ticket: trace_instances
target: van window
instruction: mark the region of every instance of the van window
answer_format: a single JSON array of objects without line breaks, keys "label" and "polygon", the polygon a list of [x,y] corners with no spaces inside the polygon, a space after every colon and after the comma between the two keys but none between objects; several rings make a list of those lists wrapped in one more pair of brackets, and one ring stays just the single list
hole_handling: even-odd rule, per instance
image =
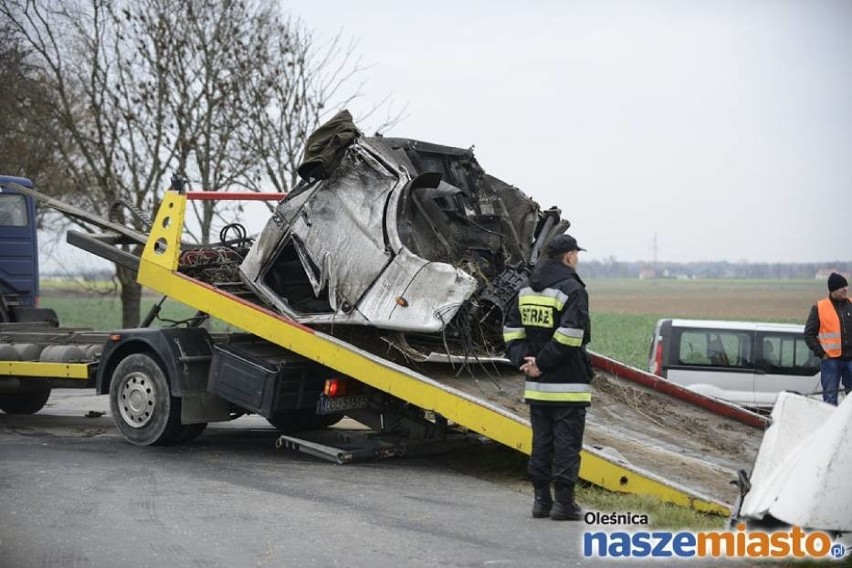
[{"label": "van window", "polygon": [[759,367],[772,374],[781,374],[811,376],[818,372],[820,367],[820,360],[814,356],[806,344],[803,337],[786,334],[775,334],[767,333],[762,335],[759,343],[761,351],[759,359]]},{"label": "van window", "polygon": [[750,368],[752,363],[750,334],[746,332],[707,330],[690,330],[681,332],[678,364],[683,365],[717,367],[735,367]]}]

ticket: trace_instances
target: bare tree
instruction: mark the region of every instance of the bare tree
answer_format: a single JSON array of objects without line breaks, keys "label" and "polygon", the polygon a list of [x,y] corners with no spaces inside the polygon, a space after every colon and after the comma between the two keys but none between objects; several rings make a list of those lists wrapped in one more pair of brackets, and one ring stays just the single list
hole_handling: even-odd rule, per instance
[{"label": "bare tree", "polygon": [[[255,81],[248,86],[255,99],[263,101],[262,112],[257,112],[249,126],[242,131],[243,142],[258,159],[254,177],[249,182],[249,187],[259,190],[258,182],[270,184],[278,192],[288,192],[298,181],[296,172],[307,136],[316,128],[329,109],[331,101],[337,97],[341,86],[347,83],[362,70],[359,60],[352,63],[354,44],[343,46],[341,36],[337,35],[328,44],[317,47],[310,33],[299,20],[292,19],[278,26],[289,30],[288,34],[276,34],[276,41],[267,45],[267,57],[277,69],[288,71],[269,81]],[[356,90],[337,102],[342,107],[361,94]]]},{"label": "bare tree", "polygon": [[[289,192],[298,182],[297,168],[301,160],[307,138],[321,123],[363,95],[364,84],[361,80],[369,69],[356,54],[357,42],[345,40],[339,32],[326,41],[317,43],[315,36],[299,18],[290,17],[282,22],[277,17],[274,25],[278,30],[266,47],[268,53],[263,58],[270,63],[270,69],[261,76],[263,80],[251,82],[248,86],[252,98],[260,103],[256,114],[243,130],[241,140],[254,158],[252,174],[247,181],[246,188],[262,191],[269,186],[278,192]],[[359,122],[368,120],[381,108],[388,110],[385,119],[376,127],[377,131],[385,130],[401,121],[405,109],[393,112],[388,105],[388,99],[384,98],[355,119]]]},{"label": "bare tree", "polygon": [[[166,119],[161,124],[172,146],[174,158],[170,164],[203,190],[218,191],[234,186],[245,187],[247,174],[255,165],[255,158],[240,142],[239,132],[259,113],[263,114],[266,102],[247,87],[254,81],[275,81],[282,71],[271,64],[265,45],[275,40],[275,34],[288,31],[274,26],[275,12],[271,7],[241,0],[227,0],[220,2],[180,2],[173,0],[144,0],[121,9],[129,37],[133,39],[134,51],[122,67],[145,71],[147,78],[140,84],[137,96],[140,111],[152,117],[163,109]],[[209,243],[217,206],[216,202],[204,201],[194,209],[198,226],[192,232],[199,242]]]},{"label": "bare tree", "polygon": [[[352,59],[352,46],[341,50],[339,38],[317,50],[311,34],[300,21],[282,17],[274,4],[252,0],[135,0],[54,0],[48,4],[30,0],[2,0],[0,12],[30,52],[29,56],[56,93],[44,115],[57,129],[52,149],[61,159],[68,184],[61,198],[102,216],[108,216],[115,203],[125,203],[131,210],[145,213],[120,219],[140,230],[146,230],[144,217],[152,214],[170,171],[184,173],[197,188],[216,191],[235,186],[258,190],[268,182],[280,192],[291,188],[303,142],[335,100],[340,106],[359,93],[340,96],[362,68]],[[141,292],[132,271],[116,266],[123,308],[123,326],[133,326],[139,321]],[[202,202],[195,210],[197,224],[191,232],[199,242],[209,243],[216,217],[223,212],[214,202]]]},{"label": "bare tree", "polygon": [[61,162],[57,158],[52,140],[56,135],[56,126],[47,117],[53,96],[53,88],[37,67],[32,65],[23,38],[17,34],[12,26],[5,22],[0,25],[0,36],[3,40],[0,44],[0,83],[3,87],[0,91],[0,122],[3,126],[0,132],[0,174],[29,176],[37,183],[62,184]]},{"label": "bare tree", "polygon": [[[111,204],[120,199],[131,199],[138,208],[160,180],[163,170],[134,149],[138,139],[132,110],[124,103],[122,77],[116,74],[118,47],[116,30],[110,24],[109,10],[103,2],[93,0],[87,5],[68,2],[47,5],[23,0],[8,0],[0,4],[0,12],[26,43],[33,64],[39,67],[53,89],[53,98],[42,121],[57,124],[57,136],[52,140],[55,152],[60,156],[69,183],[62,195],[62,199],[106,217]],[[132,272],[119,266],[117,276],[122,286],[123,320],[125,325],[134,325],[138,320],[141,291]],[[147,162],[144,170],[137,169],[143,159]],[[143,170],[148,176],[139,175]]]}]

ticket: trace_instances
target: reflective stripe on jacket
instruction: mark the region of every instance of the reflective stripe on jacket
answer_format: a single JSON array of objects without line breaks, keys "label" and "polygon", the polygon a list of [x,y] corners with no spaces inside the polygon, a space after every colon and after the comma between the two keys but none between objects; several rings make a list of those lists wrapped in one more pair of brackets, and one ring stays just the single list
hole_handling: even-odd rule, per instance
[{"label": "reflective stripe on jacket", "polygon": [[519,291],[517,300],[509,310],[503,330],[503,339],[507,346],[507,354],[514,364],[520,367],[526,357],[534,357],[542,376],[534,378],[526,377],[524,396],[527,403],[534,404],[567,405],[588,405],[591,400],[590,380],[593,373],[585,346],[590,340],[590,325],[588,313],[588,297],[583,283],[572,269],[555,260],[547,259],[537,266],[529,281]]},{"label": "reflective stripe on jacket", "polygon": [[841,336],[841,325],[839,316],[830,298],[825,298],[817,302],[817,306],[820,324],[818,338],[819,342],[828,357],[835,358],[840,357],[842,353]]},{"label": "reflective stripe on jacket", "polygon": [[525,386],[524,396],[526,400],[531,401],[550,402],[589,403],[591,400],[591,392],[590,385],[585,383],[544,383],[531,380],[526,380]]}]

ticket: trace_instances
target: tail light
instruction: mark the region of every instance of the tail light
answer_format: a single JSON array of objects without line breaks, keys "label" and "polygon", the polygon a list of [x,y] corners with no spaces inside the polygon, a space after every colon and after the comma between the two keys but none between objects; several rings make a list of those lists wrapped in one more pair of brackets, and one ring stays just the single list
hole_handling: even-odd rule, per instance
[{"label": "tail light", "polygon": [[325,396],[331,398],[347,396],[353,394],[356,389],[354,382],[350,380],[339,378],[332,378],[325,381],[324,390],[323,392]]},{"label": "tail light", "polygon": [[338,398],[359,396],[364,394],[364,383],[348,377],[344,378],[336,377],[325,380],[325,385],[321,392],[328,398]]},{"label": "tail light", "polygon": [[652,373],[658,376],[662,376],[662,362],[663,348],[662,339],[658,337],[656,344],[654,355]]}]

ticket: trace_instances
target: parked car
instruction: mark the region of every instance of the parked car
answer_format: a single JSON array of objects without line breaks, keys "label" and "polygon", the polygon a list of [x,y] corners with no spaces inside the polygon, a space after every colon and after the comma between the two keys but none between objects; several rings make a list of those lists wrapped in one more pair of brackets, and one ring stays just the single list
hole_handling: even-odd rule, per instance
[{"label": "parked car", "polygon": [[671,319],[662,319],[657,322],[649,352],[649,368],[652,373],[697,392],[743,406],[754,408],[771,408],[780,392],[791,391],[806,395],[820,396],[820,360],[813,355],[804,342],[804,325],[753,322]]}]

